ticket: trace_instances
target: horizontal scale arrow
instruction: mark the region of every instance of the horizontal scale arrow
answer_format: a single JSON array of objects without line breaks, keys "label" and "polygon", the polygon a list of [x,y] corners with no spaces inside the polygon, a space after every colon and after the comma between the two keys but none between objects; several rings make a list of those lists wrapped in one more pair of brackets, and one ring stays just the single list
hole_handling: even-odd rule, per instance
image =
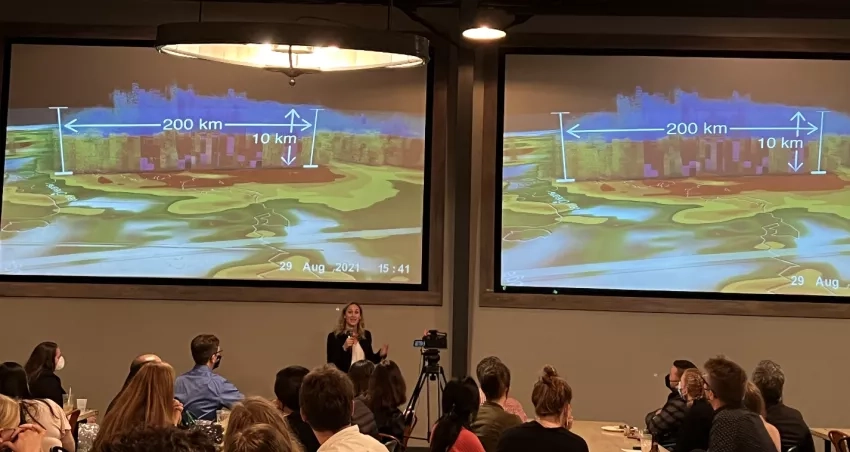
[{"label": "horizontal scale arrow", "polygon": [[78,128],[126,128],[149,127],[162,127],[162,123],[155,124],[151,123],[143,124],[76,124],[77,120],[78,119],[74,119],[63,125],[64,127],[76,133]]},{"label": "horizontal scale arrow", "polygon": [[580,124],[576,124],[571,128],[565,131],[577,138],[581,138],[579,133],[615,133],[638,132],[662,132],[666,129],[662,128],[635,128],[613,129],[578,129]]},{"label": "horizontal scale arrow", "polygon": [[300,128],[301,131],[304,131],[313,126],[307,120],[301,119],[302,123],[235,123],[225,123],[224,126],[229,127],[279,127]]},{"label": "horizontal scale arrow", "polygon": [[808,126],[799,127],[733,127],[729,127],[729,131],[802,131],[807,131],[807,135],[810,135],[819,129],[819,128],[810,122],[807,122]]}]

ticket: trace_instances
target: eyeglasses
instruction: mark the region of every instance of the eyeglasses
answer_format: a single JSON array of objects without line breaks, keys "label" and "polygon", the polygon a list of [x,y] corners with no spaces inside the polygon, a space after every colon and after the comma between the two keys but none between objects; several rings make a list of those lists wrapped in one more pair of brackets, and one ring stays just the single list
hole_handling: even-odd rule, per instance
[{"label": "eyeglasses", "polygon": [[708,382],[708,375],[704,373],[701,377],[704,391],[709,391],[714,392],[711,386]]}]

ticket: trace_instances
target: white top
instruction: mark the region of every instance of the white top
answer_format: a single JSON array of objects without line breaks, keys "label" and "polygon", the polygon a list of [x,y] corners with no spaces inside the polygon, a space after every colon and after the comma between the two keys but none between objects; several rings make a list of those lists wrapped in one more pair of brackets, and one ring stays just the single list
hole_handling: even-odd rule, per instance
[{"label": "white top", "polygon": [[365,359],[365,353],[362,348],[358,339],[352,347],[352,358],[351,365],[357,362]]},{"label": "white top", "polygon": [[26,421],[30,423],[34,421],[44,427],[46,431],[43,441],[43,450],[47,451],[54,446],[62,446],[62,441],[63,436],[70,434],[71,428],[70,424],[62,408],[58,406],[54,401],[46,400],[29,401],[28,405],[33,416],[26,415]]},{"label": "white top", "polygon": [[331,437],[323,444],[319,447],[318,452],[387,452],[387,448],[373,437],[363,434],[361,434],[357,425],[353,425],[338,432]]}]

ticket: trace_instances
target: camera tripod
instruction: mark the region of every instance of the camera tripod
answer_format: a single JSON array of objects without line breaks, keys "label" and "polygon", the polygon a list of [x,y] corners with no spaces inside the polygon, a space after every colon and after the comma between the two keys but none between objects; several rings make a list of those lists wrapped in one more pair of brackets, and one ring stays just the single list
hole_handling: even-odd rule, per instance
[{"label": "camera tripod", "polygon": [[416,385],[413,391],[405,413],[407,415],[415,415],[415,410],[423,388],[425,388],[427,431],[425,438],[411,438],[430,441],[432,423],[431,416],[431,385],[434,384],[437,397],[437,419],[442,416],[442,398],[443,392],[447,383],[447,379],[443,368],[439,363],[439,350],[433,349],[427,349],[422,351],[423,363]]}]

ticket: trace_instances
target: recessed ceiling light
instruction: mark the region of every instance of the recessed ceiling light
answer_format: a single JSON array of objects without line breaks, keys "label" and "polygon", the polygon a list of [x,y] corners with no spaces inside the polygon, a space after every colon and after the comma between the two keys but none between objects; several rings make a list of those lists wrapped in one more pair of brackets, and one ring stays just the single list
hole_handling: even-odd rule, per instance
[{"label": "recessed ceiling light", "polygon": [[467,39],[481,41],[497,40],[506,37],[506,32],[502,30],[485,26],[478,26],[480,27],[470,28],[462,32],[462,35]]},{"label": "recessed ceiling light", "polygon": [[406,33],[337,27],[323,27],[294,24],[265,23],[199,22],[160,25],[157,30],[156,47],[162,53],[257,68],[283,73],[293,79],[299,75],[322,72],[362,70],[384,68],[400,68],[422,66],[428,62],[429,42],[425,37]]}]

